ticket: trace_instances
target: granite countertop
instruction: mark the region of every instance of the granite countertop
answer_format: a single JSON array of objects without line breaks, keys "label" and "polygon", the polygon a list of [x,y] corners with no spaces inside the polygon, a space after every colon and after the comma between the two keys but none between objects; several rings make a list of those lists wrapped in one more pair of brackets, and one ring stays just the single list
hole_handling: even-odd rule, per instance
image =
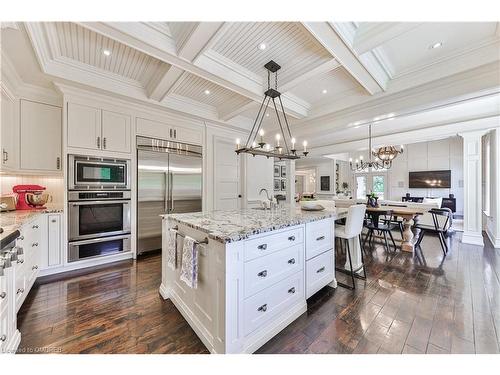
[{"label": "granite countertop", "polygon": [[223,243],[233,242],[245,239],[253,235],[329,218],[337,219],[345,216],[348,209],[337,208],[320,211],[304,211],[297,207],[287,207],[283,208],[271,211],[267,210],[249,209],[224,211],[216,211],[180,214],[172,214],[162,215],[163,217],[201,231],[207,233],[209,238]]},{"label": "granite countertop", "polygon": [[38,216],[42,214],[51,213],[58,213],[63,212],[63,205],[56,205],[48,204],[45,209],[33,210],[20,210],[5,212],[0,212],[0,227],[4,230],[0,235],[0,242],[6,238],[14,232],[20,229],[24,224],[29,222]]}]

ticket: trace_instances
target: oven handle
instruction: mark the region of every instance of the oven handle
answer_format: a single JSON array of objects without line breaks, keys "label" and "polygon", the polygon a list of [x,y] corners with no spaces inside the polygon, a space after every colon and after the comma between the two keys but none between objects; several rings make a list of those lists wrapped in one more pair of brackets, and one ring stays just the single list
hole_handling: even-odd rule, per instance
[{"label": "oven handle", "polygon": [[126,234],[124,235],[116,236],[104,237],[86,240],[74,241],[70,242],[69,245],[83,245],[93,243],[103,242],[115,240],[131,238],[131,234]]},{"label": "oven handle", "polygon": [[108,200],[98,201],[94,201],[88,200],[90,201],[72,202],[69,204],[73,206],[88,205],[96,205],[109,204],[120,203],[124,205],[130,205],[130,200]]}]

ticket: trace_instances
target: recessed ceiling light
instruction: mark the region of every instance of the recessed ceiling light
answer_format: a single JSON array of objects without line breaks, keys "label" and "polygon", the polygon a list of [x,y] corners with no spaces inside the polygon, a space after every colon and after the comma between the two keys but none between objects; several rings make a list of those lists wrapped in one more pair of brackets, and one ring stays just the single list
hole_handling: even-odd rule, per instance
[{"label": "recessed ceiling light", "polygon": [[260,45],[259,43],[259,49],[261,50],[265,50],[267,46],[266,45],[265,43],[261,43]]},{"label": "recessed ceiling light", "polygon": [[430,49],[434,49],[439,48],[442,46],[442,42],[438,42],[434,44],[429,47]]},{"label": "recessed ceiling light", "polygon": [[328,92],[327,89],[323,89],[322,92],[324,94],[326,94]]},{"label": "recessed ceiling light", "polygon": [[266,117],[269,117],[270,116],[269,113],[266,113]]},{"label": "recessed ceiling light", "polygon": [[209,95],[210,94],[210,90],[207,89],[204,91],[205,95]]},{"label": "recessed ceiling light", "polygon": [[109,56],[111,55],[111,51],[106,49],[104,51],[103,49],[103,53],[105,56]]}]

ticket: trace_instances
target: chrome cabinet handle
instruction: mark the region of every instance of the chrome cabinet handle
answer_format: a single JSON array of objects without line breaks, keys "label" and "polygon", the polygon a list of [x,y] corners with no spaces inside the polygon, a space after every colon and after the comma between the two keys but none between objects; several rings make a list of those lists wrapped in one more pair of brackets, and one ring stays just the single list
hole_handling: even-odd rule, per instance
[{"label": "chrome cabinet handle", "polygon": [[32,247],[37,247],[39,245],[38,242],[36,242],[32,244]]},{"label": "chrome cabinet handle", "polygon": [[325,271],[325,267],[324,266],[320,268],[315,272],[320,273],[322,272]]},{"label": "chrome cabinet handle", "polygon": [[295,236],[292,236],[288,237],[288,240],[291,241],[295,241],[296,237],[295,239]]},{"label": "chrome cabinet handle", "polygon": [[5,342],[7,338],[8,337],[4,334],[0,336],[0,341]]},{"label": "chrome cabinet handle", "polygon": [[288,260],[288,264],[295,264],[296,263],[295,258],[292,258]]},{"label": "chrome cabinet handle", "polygon": [[34,270],[38,269],[38,266],[36,265],[35,264],[32,268],[32,270]]},{"label": "chrome cabinet handle", "polygon": [[98,135],[97,140],[97,148],[98,148],[102,147],[100,145],[100,138]]},{"label": "chrome cabinet handle", "polygon": [[103,149],[106,149],[106,137],[103,137]]},{"label": "chrome cabinet handle", "polygon": [[52,223],[56,223],[58,221],[56,219],[52,219],[51,221]]},{"label": "chrome cabinet handle", "polygon": [[174,129],[174,138],[176,138],[176,129]]},{"label": "chrome cabinet handle", "polygon": [[23,293],[24,292],[24,288],[19,288],[16,293],[17,294]]},{"label": "chrome cabinet handle", "polygon": [[290,294],[294,294],[296,290],[295,291],[295,287],[293,287],[289,289],[288,292]]},{"label": "chrome cabinet handle", "polygon": [[263,312],[267,311],[267,304],[264,304],[258,308],[257,311],[261,311]]},{"label": "chrome cabinet handle", "polygon": [[20,238],[19,236],[17,240],[24,240],[24,236],[20,236]]},{"label": "chrome cabinet handle", "polygon": [[266,250],[267,248],[267,244],[262,244],[257,247],[259,250]]},{"label": "chrome cabinet handle", "polygon": [[7,162],[8,160],[8,152],[4,149],[2,150],[3,156],[3,162]]},{"label": "chrome cabinet handle", "polygon": [[315,239],[318,241],[320,241],[325,239],[325,236],[321,236]]},{"label": "chrome cabinet handle", "polygon": [[34,225],[33,224],[32,229],[37,229],[40,227],[38,225]]},{"label": "chrome cabinet handle", "polygon": [[260,272],[257,274],[259,277],[267,277],[267,270],[264,270]]},{"label": "chrome cabinet handle", "polygon": [[170,128],[169,130],[170,138],[173,138],[172,129]]},{"label": "chrome cabinet handle", "polygon": [[18,264],[23,264],[24,262],[24,260],[22,259],[20,259],[18,260],[17,261]]},{"label": "chrome cabinet handle", "polygon": [[56,159],[56,169],[59,170],[61,166],[61,159],[62,158],[58,157]]},{"label": "chrome cabinet handle", "polygon": [[2,292],[1,294],[0,292],[0,298],[2,299],[6,298],[6,294],[7,296],[6,292]]}]

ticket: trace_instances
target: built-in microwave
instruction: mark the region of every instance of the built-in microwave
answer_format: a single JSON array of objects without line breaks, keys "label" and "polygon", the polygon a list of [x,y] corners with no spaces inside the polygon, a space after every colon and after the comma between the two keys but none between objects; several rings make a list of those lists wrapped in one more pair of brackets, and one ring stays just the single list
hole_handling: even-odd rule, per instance
[{"label": "built-in microwave", "polygon": [[122,159],[103,158],[75,155],[68,155],[68,190],[88,190],[105,189],[109,190],[113,189],[126,190],[130,190],[130,160]]}]

